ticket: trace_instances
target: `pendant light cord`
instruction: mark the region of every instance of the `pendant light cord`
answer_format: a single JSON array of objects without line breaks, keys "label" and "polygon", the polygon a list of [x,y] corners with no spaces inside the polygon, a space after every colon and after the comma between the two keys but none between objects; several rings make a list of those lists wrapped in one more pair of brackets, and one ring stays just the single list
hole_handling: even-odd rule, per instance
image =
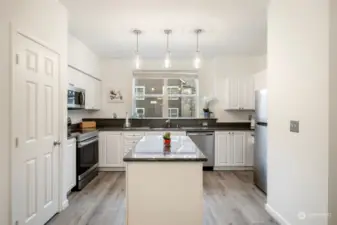
[{"label": "pendant light cord", "polygon": [[167,52],[169,52],[169,33],[167,33]]},{"label": "pendant light cord", "polygon": [[136,50],[138,55],[139,51],[139,33],[137,31],[137,49]]},{"label": "pendant light cord", "polygon": [[199,52],[199,32],[197,32],[197,52]]}]

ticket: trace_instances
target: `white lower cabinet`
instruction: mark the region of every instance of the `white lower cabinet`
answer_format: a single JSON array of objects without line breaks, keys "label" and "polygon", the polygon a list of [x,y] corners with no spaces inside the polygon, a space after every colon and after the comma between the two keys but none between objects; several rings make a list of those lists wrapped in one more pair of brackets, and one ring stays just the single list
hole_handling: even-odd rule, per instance
[{"label": "white lower cabinet", "polygon": [[245,132],[232,132],[232,141],[233,147],[232,145],[233,157],[233,165],[236,166],[245,166],[246,164],[246,138]]},{"label": "white lower cabinet", "polygon": [[254,132],[247,132],[246,135],[246,150],[247,148],[246,157],[246,166],[254,166],[254,140],[255,142]]},{"label": "white lower cabinet", "polygon": [[221,167],[226,166],[234,166],[241,167],[252,166],[252,160],[253,156],[252,149],[246,148],[248,147],[247,142],[247,138],[248,132],[228,131],[215,132],[215,166]]},{"label": "white lower cabinet", "polygon": [[64,189],[65,193],[68,193],[72,188],[76,186],[76,139],[74,138],[67,140],[67,145],[66,150],[64,153],[64,169],[65,167],[64,174]]},{"label": "white lower cabinet", "polygon": [[[146,135],[163,135],[164,132],[150,131],[145,133],[143,132],[135,132],[131,131],[121,132],[110,132],[104,131],[99,133],[99,167],[104,168],[123,168],[125,165],[123,158],[126,154],[134,148],[138,142],[140,140]],[[182,132],[171,132],[171,137],[180,136],[186,136],[186,132]]]},{"label": "white lower cabinet", "polygon": [[100,132],[99,137],[99,166],[102,167],[122,167],[123,165],[123,133],[121,132]]},{"label": "white lower cabinet", "polygon": [[232,156],[231,149],[232,151],[231,144],[231,136],[230,132],[216,132],[215,137],[215,166],[229,166],[231,163],[231,154]]}]

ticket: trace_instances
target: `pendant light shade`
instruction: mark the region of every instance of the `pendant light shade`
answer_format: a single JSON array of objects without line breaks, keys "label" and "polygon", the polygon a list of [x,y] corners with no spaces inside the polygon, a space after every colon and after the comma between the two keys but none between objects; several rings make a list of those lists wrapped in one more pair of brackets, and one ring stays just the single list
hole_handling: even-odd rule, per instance
[{"label": "pendant light shade", "polygon": [[196,54],[194,60],[194,66],[197,70],[198,69],[201,67],[201,63],[200,52],[196,52]]},{"label": "pendant light shade", "polygon": [[195,31],[197,39],[196,47],[196,51],[194,60],[193,64],[194,64],[195,69],[199,69],[201,66],[201,56],[199,46],[199,34],[204,31],[200,30],[202,29],[196,29]]},{"label": "pendant light shade", "polygon": [[172,30],[164,30],[164,32],[166,35],[167,39],[166,52],[164,62],[164,68],[166,68],[167,69],[172,67],[171,59],[171,55],[169,47],[169,35],[172,34]]},{"label": "pendant light shade", "polygon": [[136,43],[135,58],[135,69],[137,69],[137,70],[141,68],[141,58],[139,52],[139,36],[141,33],[141,31],[136,29],[132,32],[136,35]]},{"label": "pendant light shade", "polygon": [[141,65],[140,56],[138,53],[136,53],[135,58],[135,67],[136,69],[140,69]]}]

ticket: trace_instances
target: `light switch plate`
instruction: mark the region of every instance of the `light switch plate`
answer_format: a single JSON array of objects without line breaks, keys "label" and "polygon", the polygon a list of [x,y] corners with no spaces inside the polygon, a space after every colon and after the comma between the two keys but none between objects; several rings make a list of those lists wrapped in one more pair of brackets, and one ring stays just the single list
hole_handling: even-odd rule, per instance
[{"label": "light switch plate", "polygon": [[291,120],[290,123],[290,132],[299,133],[299,121],[295,121]]}]

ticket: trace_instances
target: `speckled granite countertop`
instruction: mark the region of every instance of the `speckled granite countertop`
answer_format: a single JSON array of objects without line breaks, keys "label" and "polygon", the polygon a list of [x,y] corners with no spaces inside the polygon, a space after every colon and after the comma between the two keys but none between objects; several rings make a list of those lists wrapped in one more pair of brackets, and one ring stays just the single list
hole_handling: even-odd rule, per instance
[{"label": "speckled granite countertop", "polygon": [[177,136],[171,138],[171,148],[164,147],[163,140],[162,136],[145,136],[138,142],[135,148],[127,153],[124,157],[124,162],[188,162],[194,162],[198,161],[202,162],[207,161],[207,157],[203,154],[190,138],[186,136]]}]

